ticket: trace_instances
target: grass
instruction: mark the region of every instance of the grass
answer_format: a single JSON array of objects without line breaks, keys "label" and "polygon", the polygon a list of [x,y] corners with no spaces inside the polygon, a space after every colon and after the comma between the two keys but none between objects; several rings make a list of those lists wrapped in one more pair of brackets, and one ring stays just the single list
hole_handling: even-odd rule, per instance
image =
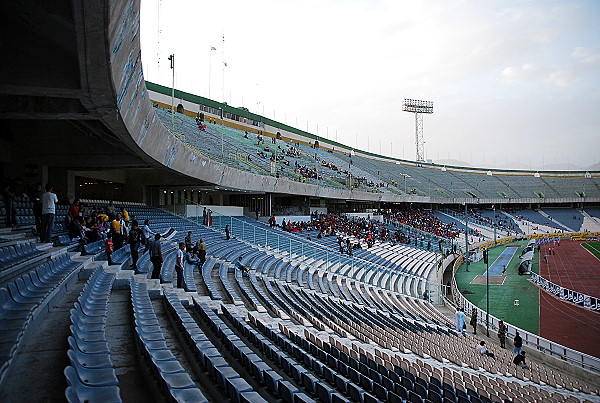
[{"label": "grass", "polygon": [[[527,241],[510,242],[510,245],[518,244],[520,247],[507,267],[506,271],[507,275],[503,285],[489,285],[490,295],[489,302],[490,314],[511,324],[535,334],[539,334],[539,289],[529,281],[528,275],[518,276],[518,268],[520,261],[519,256]],[[469,264],[469,272],[465,271],[466,264],[461,265],[456,274],[456,278],[459,289],[463,292],[467,290],[474,293],[463,295],[472,303],[485,310],[486,306],[486,285],[475,285],[470,283],[476,275],[482,275],[486,270],[486,266],[482,261]],[[502,245],[489,250],[490,265],[499,255],[507,245]],[[532,271],[539,273],[538,256],[536,252]],[[519,306],[514,306],[514,302],[517,298],[520,302]]]},{"label": "grass", "polygon": [[582,246],[592,253],[596,258],[600,259],[600,242],[596,241],[592,241],[594,242],[586,242],[582,244]]}]

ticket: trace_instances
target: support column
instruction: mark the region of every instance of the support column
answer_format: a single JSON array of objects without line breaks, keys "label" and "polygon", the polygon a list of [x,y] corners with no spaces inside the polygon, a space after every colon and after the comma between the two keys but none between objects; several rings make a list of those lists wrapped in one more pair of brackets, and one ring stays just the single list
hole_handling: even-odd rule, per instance
[{"label": "support column", "polygon": [[67,185],[67,197],[71,203],[73,202],[76,197],[75,194],[75,172],[71,170],[67,170],[66,173],[67,179],[66,177]]}]

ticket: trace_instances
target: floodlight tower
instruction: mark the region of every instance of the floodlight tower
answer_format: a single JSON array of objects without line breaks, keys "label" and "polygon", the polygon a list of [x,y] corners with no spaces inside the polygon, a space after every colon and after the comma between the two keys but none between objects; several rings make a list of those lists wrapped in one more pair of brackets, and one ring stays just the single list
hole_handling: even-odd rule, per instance
[{"label": "floodlight tower", "polygon": [[408,99],[404,99],[403,104],[403,111],[410,112],[415,114],[416,136],[416,162],[425,162],[424,151],[423,126],[423,120],[422,113],[433,114],[433,102],[420,100]]}]

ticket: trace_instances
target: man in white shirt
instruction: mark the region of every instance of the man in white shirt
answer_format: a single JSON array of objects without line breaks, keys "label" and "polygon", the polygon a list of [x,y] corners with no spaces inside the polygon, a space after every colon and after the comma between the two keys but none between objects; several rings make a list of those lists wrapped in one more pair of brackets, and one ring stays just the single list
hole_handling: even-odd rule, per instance
[{"label": "man in white shirt", "polygon": [[477,351],[478,351],[480,355],[485,355],[495,359],[495,355],[493,353],[489,352],[485,346],[485,342],[483,341],[481,341],[479,345],[477,347]]},{"label": "man in white shirt", "polygon": [[175,267],[177,278],[177,288],[183,288],[183,270],[184,270],[183,266],[184,262],[183,258],[184,258],[185,243],[181,242],[180,241],[179,246],[179,247],[176,254],[176,262]]},{"label": "man in white shirt", "polygon": [[47,243],[51,242],[51,239],[54,222],[55,214],[55,207],[58,199],[55,193],[53,193],[53,186],[48,183],[45,187],[46,192],[41,195],[42,209],[42,215],[41,228],[40,241],[43,243]]},{"label": "man in white shirt", "polygon": [[151,236],[155,235],[155,232],[151,230],[149,226],[150,225],[150,221],[151,220],[147,219],[144,222],[144,227],[143,225],[142,231],[144,235],[144,242],[145,248],[143,253],[146,253],[150,248]]}]

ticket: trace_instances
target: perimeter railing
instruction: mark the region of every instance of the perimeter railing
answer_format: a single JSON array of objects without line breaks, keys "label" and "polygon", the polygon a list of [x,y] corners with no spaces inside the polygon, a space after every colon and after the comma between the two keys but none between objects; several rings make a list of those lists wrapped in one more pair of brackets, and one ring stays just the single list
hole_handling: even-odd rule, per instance
[{"label": "perimeter railing", "polygon": [[[524,345],[577,366],[600,373],[600,358],[589,355],[570,348],[537,335],[508,323],[504,322],[508,328],[507,337],[514,338],[517,331],[522,336]],[[464,256],[460,256],[455,262],[453,267],[452,284],[452,300],[447,302],[456,308],[462,307],[467,314],[473,309],[477,310],[478,323],[483,326],[486,326],[486,317],[487,313],[465,298],[459,290],[455,279],[455,275],[458,268],[464,262]],[[497,332],[500,319],[492,315],[488,315],[489,329]]]}]

